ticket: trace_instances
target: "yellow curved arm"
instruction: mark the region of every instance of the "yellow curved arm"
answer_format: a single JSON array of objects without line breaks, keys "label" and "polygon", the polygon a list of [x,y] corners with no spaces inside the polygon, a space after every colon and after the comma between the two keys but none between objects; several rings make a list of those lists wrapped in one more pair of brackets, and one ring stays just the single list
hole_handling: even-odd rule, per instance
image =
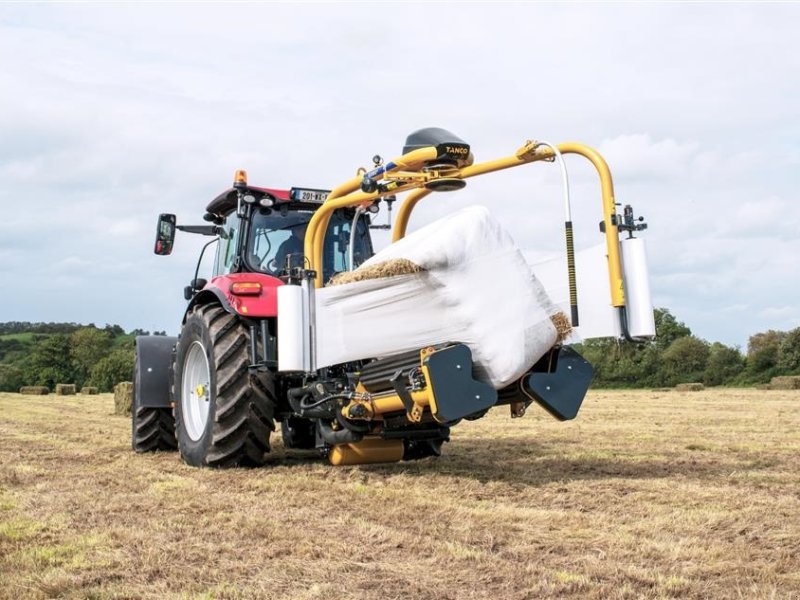
[{"label": "yellow curved arm", "polygon": [[[626,306],[619,245],[618,229],[613,220],[616,213],[612,178],[607,164],[600,154],[591,147],[575,142],[570,142],[557,145],[561,154],[578,154],[588,159],[595,167],[600,176],[612,305],[616,307]],[[324,239],[332,212],[337,209],[371,203],[383,194],[379,192],[366,193],[359,190],[362,178],[357,176],[340,185],[331,192],[326,201],[314,214],[308,225],[303,249],[312,269],[319,271],[315,283],[316,287],[322,287],[323,247]],[[534,142],[528,142],[511,156],[468,166],[461,168],[456,175],[448,173],[449,177],[457,176],[464,179],[529,163],[552,158],[554,153],[548,146],[539,146]],[[414,189],[399,209],[393,234],[393,242],[401,239],[405,234],[411,213],[416,205],[431,192],[419,181],[413,181],[397,186],[391,193],[397,193]],[[421,169],[425,163],[436,158],[437,152],[434,146],[413,151],[386,164],[386,174],[395,171],[412,171]]]},{"label": "yellow curved arm", "polygon": [[396,218],[393,229],[392,241],[395,242],[404,237],[406,232],[409,218],[413,209],[417,203],[431,193],[431,190],[421,188],[410,193],[405,199],[401,205]]},{"label": "yellow curved arm", "polygon": [[618,228],[614,221],[616,211],[612,177],[608,165],[601,155],[591,147],[575,142],[568,142],[558,145],[559,151],[563,154],[578,154],[588,159],[595,167],[600,178],[606,241],[610,285],[612,305],[616,307],[625,307],[625,297],[620,252]]},{"label": "yellow curved arm", "polygon": [[[577,154],[585,157],[594,165],[600,178],[607,247],[608,263],[612,305],[616,307],[625,306],[625,297],[619,246],[618,229],[611,219],[616,212],[612,178],[608,165],[601,155],[591,147],[573,141],[557,145],[561,154]],[[520,148],[515,155],[462,168],[459,173],[463,179],[553,157],[553,152],[547,146],[533,146],[529,144]],[[422,189],[411,193],[399,208],[393,232],[393,241],[397,241],[405,236],[411,213],[418,202],[428,195],[428,190]]]},{"label": "yellow curved arm", "polygon": [[[468,166],[460,169],[459,176],[463,179],[480,175],[491,172],[502,170],[536,161],[552,158],[553,152],[544,146],[537,146],[535,142],[529,141],[518,149],[514,155]],[[409,195],[399,208],[394,226],[393,241],[397,241],[405,236],[407,226],[411,213],[418,202],[428,194],[428,190],[420,190]]]},{"label": "yellow curved arm", "polygon": [[[334,189],[323,204],[313,215],[307,228],[304,243],[304,254],[309,259],[311,267],[319,273],[314,282],[316,287],[321,287],[323,283],[322,271],[323,265],[323,250],[324,238],[332,212],[337,209],[361,204],[370,203],[381,196],[380,192],[366,193],[357,191],[360,187],[363,177],[357,176]],[[438,153],[434,146],[418,149],[386,163],[386,172],[409,170],[418,170],[427,162],[435,159]],[[416,186],[419,184],[410,184],[394,189],[391,193],[396,193]]]}]

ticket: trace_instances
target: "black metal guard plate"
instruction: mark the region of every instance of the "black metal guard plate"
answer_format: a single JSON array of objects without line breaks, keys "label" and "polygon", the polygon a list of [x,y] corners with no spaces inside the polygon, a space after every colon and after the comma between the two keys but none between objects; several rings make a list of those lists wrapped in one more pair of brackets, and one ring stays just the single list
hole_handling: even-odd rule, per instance
[{"label": "black metal guard plate", "polygon": [[435,352],[425,359],[429,375],[429,384],[433,392],[436,407],[432,407],[433,416],[439,423],[447,423],[493,406],[497,400],[497,391],[489,385],[472,378],[472,361],[471,352],[468,347],[461,343]]},{"label": "black metal guard plate", "polygon": [[551,373],[534,372],[523,379],[523,384],[527,392],[535,398],[536,402],[558,420],[571,420],[577,415],[590,384],[594,373],[593,367],[577,352],[569,347],[562,347],[559,352],[555,371]]},{"label": "black metal guard plate", "polygon": [[134,385],[136,406],[142,407],[165,408],[170,408],[170,371],[172,360],[172,351],[177,341],[177,337],[157,336],[138,336],[136,340],[136,356],[137,366]]}]

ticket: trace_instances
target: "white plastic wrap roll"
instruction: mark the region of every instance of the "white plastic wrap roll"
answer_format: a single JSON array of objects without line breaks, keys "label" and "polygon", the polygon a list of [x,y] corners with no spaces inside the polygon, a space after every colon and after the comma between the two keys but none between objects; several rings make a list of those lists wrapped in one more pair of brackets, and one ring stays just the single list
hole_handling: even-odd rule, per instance
[{"label": "white plastic wrap roll", "polygon": [[284,285],[277,288],[278,318],[277,322],[278,334],[278,370],[282,372],[301,371],[306,370],[307,348],[307,328],[304,321],[304,291],[299,285]]},{"label": "white plastic wrap roll", "polygon": [[650,337],[656,335],[654,316],[654,311],[649,283],[649,279],[645,243],[641,238],[623,239],[620,244],[621,248],[629,333],[634,337]]}]

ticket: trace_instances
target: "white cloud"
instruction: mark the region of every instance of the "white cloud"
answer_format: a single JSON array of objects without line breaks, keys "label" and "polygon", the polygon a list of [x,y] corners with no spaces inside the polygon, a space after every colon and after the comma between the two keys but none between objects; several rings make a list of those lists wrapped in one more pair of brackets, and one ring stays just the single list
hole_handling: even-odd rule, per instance
[{"label": "white cloud", "polygon": [[600,151],[609,163],[614,165],[614,175],[618,178],[654,182],[667,178],[671,179],[684,173],[689,167],[691,161],[699,146],[696,142],[679,142],[671,138],[655,141],[647,134],[634,134],[630,135],[621,135],[601,143]]},{"label": "white cloud", "polygon": [[796,306],[772,306],[764,308],[758,312],[758,316],[767,319],[773,319],[773,318],[782,320],[789,319],[796,321],[800,320],[800,308]]},{"label": "white cloud", "polygon": [[[0,205],[4,210],[4,230],[0,240],[0,268],[7,280],[24,282],[34,293],[4,301],[0,319],[118,321],[125,326],[176,331],[183,305],[181,290],[191,276],[202,240],[180,234],[174,255],[167,260],[150,254],[156,214],[175,211],[183,223],[199,219],[207,202],[228,185],[234,168],[247,168],[252,182],[276,187],[296,185],[333,186],[377,154],[397,156],[407,132],[432,124],[447,127],[471,142],[479,161],[511,153],[527,139],[580,140],[601,148],[613,170],[618,202],[631,204],[649,220],[647,236],[656,303],[668,306],[702,336],[741,345],[751,332],[787,324],[793,316],[765,310],[793,306],[799,293],[798,129],[800,81],[785,74],[800,71],[794,28],[800,7],[728,5],[568,6],[518,4],[466,4],[455,15],[450,5],[410,3],[407,9],[427,15],[412,28],[394,18],[395,6],[353,4],[135,5],[13,5],[0,11]],[[412,228],[472,202],[490,205],[526,253],[539,256],[559,251],[564,241],[558,170],[552,165],[536,165],[472,180],[462,193],[427,198],[412,218]],[[569,157],[578,245],[597,244],[600,215],[596,173],[578,157]],[[66,295],[53,303],[44,273],[72,289],[84,289],[98,272],[114,284],[87,295]]]}]

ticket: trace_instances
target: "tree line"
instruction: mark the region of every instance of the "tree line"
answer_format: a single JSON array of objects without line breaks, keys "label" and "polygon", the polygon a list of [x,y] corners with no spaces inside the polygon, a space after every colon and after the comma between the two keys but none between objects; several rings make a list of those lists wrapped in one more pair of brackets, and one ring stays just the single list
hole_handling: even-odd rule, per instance
[{"label": "tree line", "polygon": [[[98,387],[103,392],[112,391],[117,382],[131,380],[133,375],[134,340],[137,335],[149,335],[147,331],[138,328],[127,334],[119,325],[109,325],[100,329],[93,324],[9,322],[0,324],[0,391],[16,391],[24,385],[42,385],[53,389],[57,383],[74,383],[79,389],[85,385]],[[154,335],[167,335],[162,330]]]},{"label": "tree line", "polygon": [[737,347],[727,346],[719,342],[708,342],[693,335],[690,328],[675,318],[668,309],[660,308],[655,311],[657,338],[642,344],[607,338],[589,340],[575,347],[595,368],[594,387],[658,387],[673,386],[679,383],[701,382],[708,386],[743,386],[769,382],[772,377],[783,375],[800,375],[800,327],[787,331],[771,330],[750,335],[745,354]]},{"label": "tree line", "polygon": [[[778,375],[800,375],[800,327],[787,331],[771,330],[754,334],[749,339],[746,351],[717,342],[710,343],[693,335],[690,328],[676,319],[667,308],[655,310],[657,338],[641,344],[606,338],[590,340],[574,346],[595,368],[594,387],[652,387],[673,386],[679,383],[700,382],[710,386],[725,385],[732,386],[765,383]],[[100,329],[93,324],[8,322],[0,324],[0,391],[16,391],[23,385],[43,385],[53,389],[56,383],[75,383],[79,388],[85,385],[97,386],[101,391],[111,391],[117,382],[133,380],[134,336],[150,334],[139,328],[127,333],[119,325],[108,325]],[[167,335],[162,330],[154,335]]]}]

